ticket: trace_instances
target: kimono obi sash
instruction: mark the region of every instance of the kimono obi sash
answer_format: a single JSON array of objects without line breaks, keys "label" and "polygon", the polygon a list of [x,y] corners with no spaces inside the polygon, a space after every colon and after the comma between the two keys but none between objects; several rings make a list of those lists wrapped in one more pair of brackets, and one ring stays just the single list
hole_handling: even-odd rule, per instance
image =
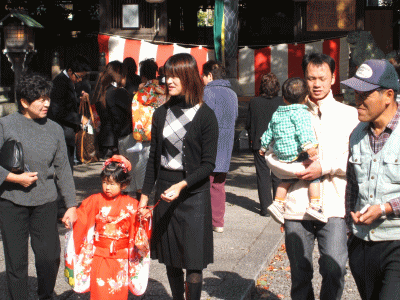
[{"label": "kimono obi sash", "polygon": [[94,239],[94,246],[102,248],[109,249],[110,253],[115,253],[119,250],[124,249],[129,247],[129,239],[128,237],[124,238],[116,239],[99,236],[97,239]]}]

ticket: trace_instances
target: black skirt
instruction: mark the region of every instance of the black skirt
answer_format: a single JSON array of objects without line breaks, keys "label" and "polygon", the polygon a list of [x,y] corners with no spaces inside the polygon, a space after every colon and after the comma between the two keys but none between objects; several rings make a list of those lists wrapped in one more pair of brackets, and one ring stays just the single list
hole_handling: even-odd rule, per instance
[{"label": "black skirt", "polygon": [[[178,198],[170,203],[161,200],[154,210],[154,221],[153,232],[151,242],[151,257],[166,265],[184,269],[201,270],[207,267],[208,264],[213,262],[213,243],[212,220],[210,193],[209,188],[205,191],[192,194],[183,189]],[[159,179],[158,177],[155,198],[158,202],[162,193],[172,185],[183,180],[183,172],[161,169]]]}]

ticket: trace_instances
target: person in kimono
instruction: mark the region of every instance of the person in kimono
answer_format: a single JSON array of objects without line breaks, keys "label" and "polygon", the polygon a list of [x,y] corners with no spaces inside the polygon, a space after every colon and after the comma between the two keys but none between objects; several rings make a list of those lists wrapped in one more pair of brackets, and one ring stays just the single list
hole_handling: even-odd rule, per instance
[{"label": "person in kimono", "polygon": [[150,258],[148,242],[149,234],[147,221],[138,219],[136,215],[138,206],[137,200],[120,192],[126,187],[130,179],[129,172],[131,168],[130,162],[124,157],[120,155],[115,155],[109,159],[105,161],[101,176],[103,192],[95,194],[84,200],[77,210],[77,220],[67,238],[65,257],[66,268],[65,273],[67,280],[76,292],[81,293],[90,291],[90,299],[128,299],[128,290],[137,295],[142,295],[147,286],[149,263]]},{"label": "person in kimono", "polygon": [[127,157],[132,164],[132,168],[131,175],[132,179],[130,185],[127,189],[128,192],[136,191],[136,199],[140,198],[145,176],[147,162],[149,158],[150,152],[151,131],[152,117],[155,109],[165,103],[166,99],[165,87],[159,84],[157,77],[157,73],[158,67],[156,63],[153,59],[146,59],[140,63],[140,72],[142,83],[139,88],[132,101],[131,109],[132,117],[132,132],[133,138],[121,141],[119,149],[121,154]]}]

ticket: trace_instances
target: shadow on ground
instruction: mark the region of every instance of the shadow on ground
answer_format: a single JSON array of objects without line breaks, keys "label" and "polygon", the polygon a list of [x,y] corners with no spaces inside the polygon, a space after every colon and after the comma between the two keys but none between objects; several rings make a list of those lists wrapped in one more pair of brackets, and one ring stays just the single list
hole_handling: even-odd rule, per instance
[{"label": "shadow on ground", "polygon": [[226,184],[230,186],[235,187],[246,189],[255,190],[257,189],[256,176],[254,169],[254,162],[253,155],[248,153],[239,153],[233,155],[231,161],[229,172],[227,176]]},{"label": "shadow on ground", "polygon": [[76,177],[74,178],[76,189],[76,193],[78,202],[80,202],[91,195],[97,193],[101,192],[101,182],[99,174],[95,174],[85,177]]},{"label": "shadow on ground", "polygon": [[[28,295],[28,299],[26,300],[36,300],[38,296],[37,295],[37,278],[35,277],[29,276],[28,279],[28,284],[29,288]],[[6,278],[6,274],[4,271],[0,273],[0,299],[7,300],[7,296],[8,294],[7,289]]]},{"label": "shadow on ground", "polygon": [[[157,300],[170,300],[172,299],[168,294],[163,285],[159,282],[150,278],[149,281],[149,287],[151,286],[144,295],[140,296],[135,296],[129,292],[128,300]],[[54,300],[90,300],[90,292],[81,294],[76,293],[71,289],[58,295],[54,295]],[[36,300],[38,296],[37,295],[37,281],[36,277],[28,276],[29,295],[27,300]],[[6,276],[5,272],[0,272],[0,299],[7,300],[7,295]],[[56,283],[59,284],[59,282]]]},{"label": "shadow on ground", "polygon": [[208,294],[210,298],[217,299],[223,299],[227,300],[238,299],[238,295],[243,295],[243,287],[247,287],[250,285],[254,286],[254,281],[249,279],[245,279],[236,273],[232,272],[220,271],[216,271],[212,273],[218,278],[205,278],[203,288]]},{"label": "shadow on ground", "polygon": [[238,196],[232,193],[228,192],[226,194],[226,202],[230,205],[236,205],[241,207],[247,210],[258,214],[260,211],[260,204],[257,202],[247,197],[242,196]]}]

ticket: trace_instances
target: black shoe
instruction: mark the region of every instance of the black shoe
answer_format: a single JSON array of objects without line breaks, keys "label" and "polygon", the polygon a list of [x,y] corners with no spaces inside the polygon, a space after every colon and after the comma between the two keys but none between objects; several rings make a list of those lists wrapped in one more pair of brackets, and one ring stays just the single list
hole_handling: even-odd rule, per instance
[{"label": "black shoe", "polygon": [[261,210],[260,214],[261,216],[270,217],[270,213],[268,212],[262,212]]},{"label": "black shoe", "polygon": [[104,155],[104,159],[106,160],[112,157],[113,155],[113,151],[110,149],[108,149]]},{"label": "black shoe", "polygon": [[100,159],[102,159],[106,160],[112,157],[113,156],[113,152],[112,149],[108,148],[103,148],[100,152],[100,156],[99,154]]}]

